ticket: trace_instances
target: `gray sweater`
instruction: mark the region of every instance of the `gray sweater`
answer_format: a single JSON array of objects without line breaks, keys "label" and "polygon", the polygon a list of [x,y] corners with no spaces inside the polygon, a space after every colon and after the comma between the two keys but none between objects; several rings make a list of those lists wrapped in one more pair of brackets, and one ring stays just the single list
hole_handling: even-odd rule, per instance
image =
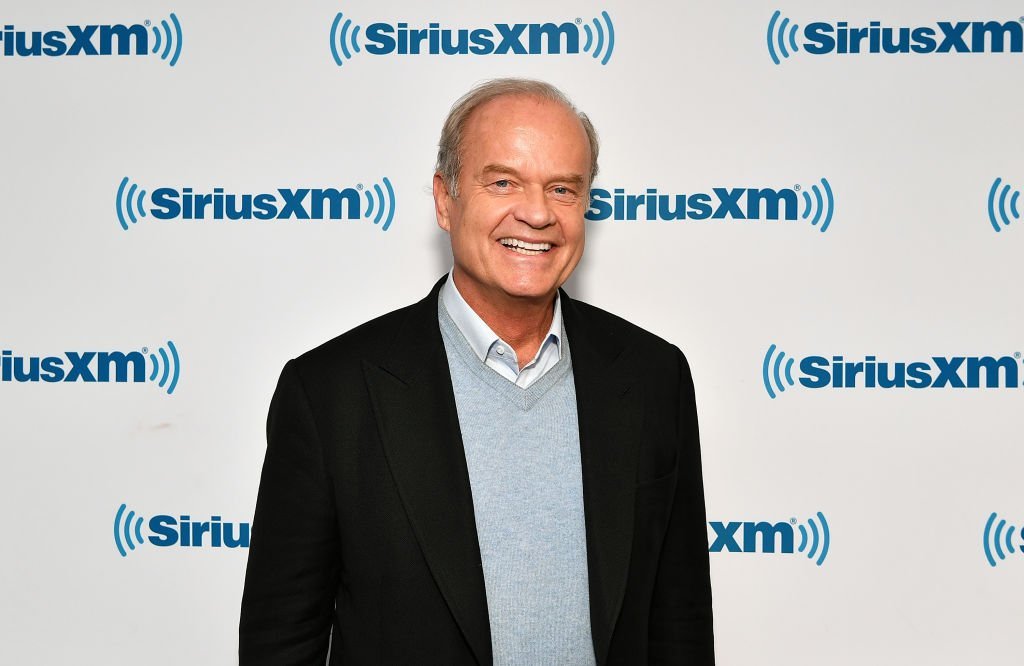
[{"label": "gray sweater", "polygon": [[439,299],[439,320],[449,364],[469,474],[486,591],[494,664],[595,664],[590,624],[588,579],[577,405],[568,341],[562,331],[562,355],[558,363],[526,389],[520,388],[481,362]]}]

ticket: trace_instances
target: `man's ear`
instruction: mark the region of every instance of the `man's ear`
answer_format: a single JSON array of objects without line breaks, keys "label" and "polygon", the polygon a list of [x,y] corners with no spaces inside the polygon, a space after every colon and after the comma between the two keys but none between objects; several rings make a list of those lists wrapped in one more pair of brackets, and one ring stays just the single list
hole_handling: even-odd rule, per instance
[{"label": "man's ear", "polygon": [[450,232],[450,211],[453,199],[444,180],[439,173],[435,173],[433,180],[433,196],[435,203],[435,212],[438,226],[444,230]]}]

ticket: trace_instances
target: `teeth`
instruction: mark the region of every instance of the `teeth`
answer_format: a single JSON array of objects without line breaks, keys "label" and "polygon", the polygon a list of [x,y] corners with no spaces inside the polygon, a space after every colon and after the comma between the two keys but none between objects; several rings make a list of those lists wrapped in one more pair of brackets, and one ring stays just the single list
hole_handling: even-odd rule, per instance
[{"label": "teeth", "polygon": [[515,238],[503,238],[498,241],[510,249],[521,254],[533,255],[548,251],[552,248],[550,243],[531,243]]}]

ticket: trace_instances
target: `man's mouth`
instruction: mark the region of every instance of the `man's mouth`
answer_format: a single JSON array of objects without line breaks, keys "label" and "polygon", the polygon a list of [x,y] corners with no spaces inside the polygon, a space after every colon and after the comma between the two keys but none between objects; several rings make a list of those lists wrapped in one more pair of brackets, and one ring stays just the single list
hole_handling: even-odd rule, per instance
[{"label": "man's mouth", "polygon": [[520,254],[529,255],[537,255],[549,251],[552,246],[550,243],[532,243],[514,238],[502,238],[498,240],[502,245],[511,250]]}]

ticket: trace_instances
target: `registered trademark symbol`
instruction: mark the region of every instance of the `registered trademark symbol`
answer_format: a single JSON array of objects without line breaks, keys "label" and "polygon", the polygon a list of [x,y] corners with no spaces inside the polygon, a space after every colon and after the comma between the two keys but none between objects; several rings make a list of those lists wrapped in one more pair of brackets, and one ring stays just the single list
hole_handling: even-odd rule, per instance
[{"label": "registered trademark symbol", "polygon": [[1023,16],[1018,19],[1022,22],[1024,22],[1024,16]]},{"label": "registered trademark symbol", "polygon": [[796,184],[793,189],[796,191],[800,191],[801,190],[801,186],[798,184]]},{"label": "registered trademark symbol", "polygon": [[[574,20],[577,25],[582,24],[582,19],[578,17]],[[1024,20],[1024,18],[1021,19]]]},{"label": "registered trademark symbol", "polygon": [[148,351],[149,351],[147,347],[143,347],[141,351],[144,354],[148,353]]},{"label": "registered trademark symbol", "polygon": [[797,522],[797,520],[795,518],[791,518],[790,521],[790,523],[795,525]]},{"label": "registered trademark symbol", "polygon": [[1021,357],[1021,353],[1018,351],[1019,352],[1014,352],[1014,357],[1018,359],[1022,358]]},{"label": "registered trademark symbol", "polygon": [[144,25],[148,27],[149,26],[151,25],[151,21],[147,19],[147,20],[144,21]]},{"label": "registered trademark symbol", "polygon": [[359,190],[363,190],[364,188],[363,184],[362,183],[358,183],[357,185],[357,189]]}]

